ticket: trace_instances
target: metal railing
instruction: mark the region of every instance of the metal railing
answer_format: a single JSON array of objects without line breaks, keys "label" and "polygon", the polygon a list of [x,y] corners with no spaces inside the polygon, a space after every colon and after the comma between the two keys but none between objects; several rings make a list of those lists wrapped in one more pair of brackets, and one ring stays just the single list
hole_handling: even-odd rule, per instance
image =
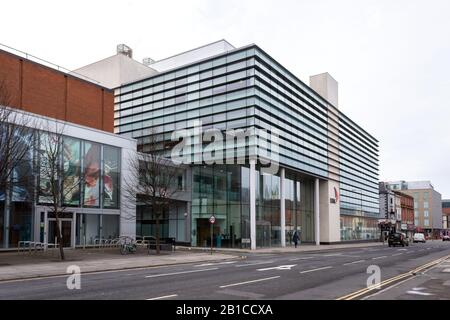
[{"label": "metal railing", "polygon": [[100,82],[81,74],[72,71],[68,69],[48,61],[37,57],[28,53],[11,47],[0,43],[0,49],[4,51],[8,52],[26,59],[53,69],[64,73],[69,74],[75,77],[100,85]]}]

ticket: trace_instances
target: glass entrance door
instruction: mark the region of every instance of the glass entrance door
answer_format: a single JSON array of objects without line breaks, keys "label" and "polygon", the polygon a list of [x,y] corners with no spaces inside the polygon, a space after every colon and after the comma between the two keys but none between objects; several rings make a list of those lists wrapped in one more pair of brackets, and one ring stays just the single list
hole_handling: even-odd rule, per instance
[{"label": "glass entrance door", "polygon": [[63,247],[71,247],[72,237],[72,221],[68,221],[64,220],[60,222],[61,224],[61,231],[63,239]]},{"label": "glass entrance door", "polygon": [[[72,220],[64,219],[59,221],[59,225],[61,232],[63,240],[63,247],[72,247]],[[48,225],[47,242],[49,243],[53,243],[57,242],[57,235],[56,220],[54,219],[49,219],[48,221]]]}]

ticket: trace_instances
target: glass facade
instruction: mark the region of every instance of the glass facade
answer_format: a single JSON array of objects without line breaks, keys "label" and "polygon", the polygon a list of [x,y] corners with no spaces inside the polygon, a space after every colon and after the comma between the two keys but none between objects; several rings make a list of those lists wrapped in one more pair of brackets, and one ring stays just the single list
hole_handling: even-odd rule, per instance
[{"label": "glass facade", "polygon": [[[210,228],[209,219],[213,214],[216,219],[214,226],[214,245],[221,247],[247,247],[250,236],[250,169],[244,166],[232,165],[216,165],[212,166],[196,166],[192,168],[193,181],[192,204],[192,245],[210,247]],[[265,174],[256,169],[256,247],[281,246],[280,205],[280,176]],[[311,243],[314,239],[313,198],[313,181],[293,175],[286,179],[287,188],[286,197],[286,239],[291,239],[294,230],[300,231],[302,241]]]},{"label": "glass facade", "polygon": [[[187,206],[185,202],[177,201],[171,201],[167,209],[165,208],[159,218],[159,234],[162,239],[171,238],[175,238],[177,242],[185,243],[188,242],[187,237],[187,233],[189,229],[187,225]],[[151,206],[140,204],[138,198],[136,221],[136,236],[139,238],[152,236],[156,237],[156,216],[153,214]]]},{"label": "glass facade", "polygon": [[345,241],[352,240],[367,240],[376,239],[380,237],[380,233],[377,219],[373,219],[362,217],[341,215],[340,223],[341,233],[341,240]]},{"label": "glass facade", "polygon": [[[76,212],[78,208],[120,209],[120,166],[121,152],[120,148],[96,143],[72,137],[64,136],[62,142],[60,160],[63,178],[62,198],[66,207],[66,211],[73,221],[64,221],[64,229],[70,234],[67,245],[71,246],[71,223],[76,223],[75,245],[94,244],[95,240],[101,237],[118,237],[120,220],[119,214],[114,214],[103,217],[99,214],[80,214]],[[34,225],[36,206],[47,207],[52,201],[52,194],[47,167],[49,162],[45,155],[48,145],[52,140],[41,131],[34,142],[29,136],[18,137],[28,151],[23,160],[13,171],[13,180],[11,192],[0,192],[0,247],[16,247],[19,241],[31,241],[36,238],[34,232],[39,232],[38,239],[43,242],[47,240],[44,236],[44,230],[45,217],[44,212],[38,212],[40,224],[36,229]],[[49,221],[48,235],[53,232],[54,225]],[[9,195],[9,207],[5,204]],[[35,185],[38,186],[35,199]]]},{"label": "glass facade", "polygon": [[[192,129],[195,120],[201,121],[204,130],[214,128],[224,132],[231,129],[253,129],[258,137],[261,132],[279,131],[279,164],[289,172],[293,172],[310,178],[286,177],[286,239],[291,239],[290,235],[296,229],[300,231],[301,241],[308,242],[314,240],[313,197],[313,177],[329,179],[329,106],[325,100],[257,46],[252,45],[170,70],[142,80],[122,86],[115,91],[115,133],[138,139],[138,151],[146,152],[150,151],[149,143],[156,141],[160,152],[168,156],[176,142],[172,141],[172,133],[177,130]],[[192,245],[209,246],[209,225],[206,220],[214,213],[218,221],[213,230],[218,238],[214,240],[216,245],[240,247],[249,237],[249,205],[247,169],[245,165],[228,166],[218,165],[193,166],[193,174],[191,241]],[[341,214],[377,218],[379,214],[378,187],[378,142],[343,114],[338,111],[340,208]],[[258,246],[278,246],[281,238],[279,189],[280,179],[278,175],[264,176],[258,172],[256,213],[257,219],[256,233]],[[245,142],[245,155],[249,157],[253,139]],[[265,148],[258,144],[258,151]],[[341,240],[349,240],[346,235]],[[230,148],[225,144],[224,149]],[[156,139],[149,136],[156,135]]]}]

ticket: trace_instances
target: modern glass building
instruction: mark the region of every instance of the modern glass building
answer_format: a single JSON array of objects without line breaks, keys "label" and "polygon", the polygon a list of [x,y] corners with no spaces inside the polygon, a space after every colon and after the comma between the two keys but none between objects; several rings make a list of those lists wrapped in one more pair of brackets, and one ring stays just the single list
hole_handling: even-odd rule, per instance
[{"label": "modern glass building", "polygon": [[[290,243],[294,231],[300,232],[301,242],[326,243],[355,240],[369,240],[378,238],[379,203],[378,198],[378,141],[340,111],[337,104],[337,83],[327,73],[311,77],[311,86],[307,85],[255,44],[236,49],[224,40],[150,64],[152,75],[122,85],[115,90],[115,133],[138,140],[138,151],[149,152],[150,135],[156,135],[160,152],[169,157],[181,140],[174,132],[187,131],[190,138],[200,143],[200,150],[195,144],[183,149],[190,165],[186,172],[184,184],[188,196],[184,201],[186,208],[184,214],[177,213],[177,222],[172,224],[169,212],[162,227],[179,241],[188,242],[194,246],[208,246],[210,242],[209,216],[215,215],[214,234],[214,245],[228,247],[256,247],[283,246]],[[231,143],[220,142],[213,153],[219,161],[214,164],[207,163],[197,154],[211,151],[207,148],[211,141],[217,142],[218,131]],[[242,139],[227,138],[238,130],[245,130],[246,137]],[[278,169],[267,173],[268,161]],[[181,235],[173,229],[174,225],[183,226]],[[224,151],[217,156],[218,149]]]},{"label": "modern glass building", "polygon": [[[102,131],[20,111],[17,118],[28,117],[25,123],[30,124],[29,134],[15,136],[21,149],[28,150],[20,163],[14,168],[11,181],[5,190],[0,190],[0,248],[16,248],[23,240],[47,244],[56,242],[56,221],[52,204],[54,195],[49,177],[54,174],[62,174],[59,178],[63,186],[60,197],[64,203],[60,207],[59,227],[63,236],[64,247],[74,248],[97,244],[100,239],[115,239],[122,235],[135,236],[136,223],[127,215],[130,209],[134,212],[134,204],[122,194],[121,187],[125,179],[130,179],[126,168],[127,160],[135,154],[136,141]],[[49,171],[49,163],[55,163],[63,169]],[[48,132],[56,132],[63,138],[51,139]],[[61,145],[50,150],[48,144],[55,142]],[[56,161],[47,159],[54,155],[58,157]],[[63,129],[51,131],[57,126]],[[35,128],[45,128],[44,132]]]}]

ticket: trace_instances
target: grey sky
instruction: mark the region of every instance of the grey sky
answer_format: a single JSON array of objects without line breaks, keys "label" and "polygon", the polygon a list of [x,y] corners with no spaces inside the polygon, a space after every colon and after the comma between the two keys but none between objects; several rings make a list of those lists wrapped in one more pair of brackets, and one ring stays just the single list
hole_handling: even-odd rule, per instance
[{"label": "grey sky", "polygon": [[263,0],[129,1],[91,1],[9,1],[2,4],[2,14],[0,42],[69,68],[73,69],[114,54],[116,44],[125,43],[132,47],[136,58],[150,57],[160,59],[214,41],[224,38],[236,46],[256,43],[308,84],[309,75],[327,71],[340,83],[340,109],[380,140],[380,180],[431,180],[444,197],[450,197],[450,172],[448,163],[450,156],[449,126],[450,114],[450,1],[379,0],[375,1],[318,0],[268,1]]}]

